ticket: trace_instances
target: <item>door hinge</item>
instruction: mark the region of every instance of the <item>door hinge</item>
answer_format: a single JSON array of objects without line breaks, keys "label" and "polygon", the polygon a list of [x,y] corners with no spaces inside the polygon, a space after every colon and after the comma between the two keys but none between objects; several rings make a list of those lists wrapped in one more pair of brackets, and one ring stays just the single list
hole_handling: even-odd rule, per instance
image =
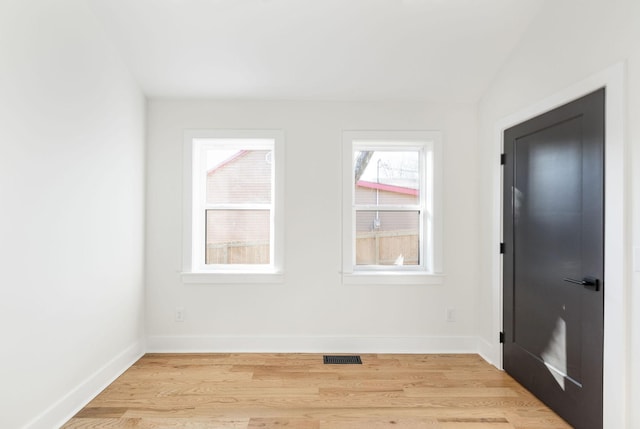
[{"label": "door hinge", "polygon": [[500,332],[499,335],[499,341],[501,344],[505,342],[505,336],[504,332]]},{"label": "door hinge", "polygon": [[506,154],[502,153],[500,156],[500,165],[505,165],[506,163]]},{"label": "door hinge", "polygon": [[499,248],[500,254],[504,254],[505,252],[505,245],[502,241],[499,246]]}]

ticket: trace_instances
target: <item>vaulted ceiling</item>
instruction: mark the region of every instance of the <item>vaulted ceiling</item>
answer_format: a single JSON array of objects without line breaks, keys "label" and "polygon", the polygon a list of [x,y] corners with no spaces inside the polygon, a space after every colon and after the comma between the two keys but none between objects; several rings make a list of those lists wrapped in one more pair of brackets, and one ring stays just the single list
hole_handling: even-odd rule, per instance
[{"label": "vaulted ceiling", "polygon": [[150,97],[187,97],[233,99],[346,100],[423,100],[443,102],[476,102],[516,45],[533,18],[540,10],[543,0],[87,0],[117,47],[146,95]]}]

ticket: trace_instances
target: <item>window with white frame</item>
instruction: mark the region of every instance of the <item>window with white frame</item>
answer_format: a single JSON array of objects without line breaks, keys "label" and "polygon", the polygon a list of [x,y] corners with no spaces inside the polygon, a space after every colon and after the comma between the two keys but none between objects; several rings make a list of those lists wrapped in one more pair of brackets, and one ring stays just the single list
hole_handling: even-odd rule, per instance
[{"label": "window with white frame", "polygon": [[439,132],[404,131],[388,132],[354,132],[343,133],[343,279],[347,282],[387,282],[424,283],[437,282],[441,273],[440,180],[440,153],[441,137]]},{"label": "window with white frame", "polygon": [[[228,281],[233,278],[233,274],[279,274],[282,270],[282,204],[283,140],[282,133],[275,131],[189,131],[185,133],[184,151],[185,187],[185,223],[183,280],[201,282],[217,281],[210,274],[216,274],[221,281]],[[256,281],[244,275],[240,281]]]}]

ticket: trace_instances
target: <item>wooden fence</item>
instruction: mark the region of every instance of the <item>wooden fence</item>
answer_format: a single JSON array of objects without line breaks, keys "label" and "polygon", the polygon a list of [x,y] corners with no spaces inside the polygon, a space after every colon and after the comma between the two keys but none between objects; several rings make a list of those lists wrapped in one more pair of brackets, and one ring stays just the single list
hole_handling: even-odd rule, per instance
[{"label": "wooden fence", "polygon": [[269,240],[262,241],[246,242],[235,242],[215,244],[208,244],[206,250],[206,264],[269,264],[270,254]]},{"label": "wooden fence", "polygon": [[[419,265],[419,238],[415,230],[406,231],[402,230],[390,231],[358,232],[356,238],[356,265],[395,265],[400,254],[403,258],[402,265]],[[213,244],[208,244],[206,251],[206,264],[268,264],[270,256],[269,240],[248,242],[236,242]]]},{"label": "wooden fence", "polygon": [[384,231],[358,232],[356,236],[356,265],[395,265],[400,255],[403,259],[402,265],[415,265],[419,264],[419,237],[415,230],[408,231],[400,230],[394,231]]}]

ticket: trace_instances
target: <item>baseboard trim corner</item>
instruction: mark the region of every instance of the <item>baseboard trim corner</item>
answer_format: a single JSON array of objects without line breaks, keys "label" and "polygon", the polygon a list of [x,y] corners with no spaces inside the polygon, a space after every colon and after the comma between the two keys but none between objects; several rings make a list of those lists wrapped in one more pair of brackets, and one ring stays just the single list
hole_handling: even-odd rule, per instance
[{"label": "baseboard trim corner", "polygon": [[81,383],[39,415],[26,424],[25,429],[48,429],[56,427],[60,427],[64,424],[102,391],[118,377],[134,364],[145,352],[145,345],[144,340],[139,340],[128,347],[87,378]]},{"label": "baseboard trim corner", "polygon": [[483,338],[479,337],[478,340],[478,353],[484,360],[493,365],[499,369],[502,369],[501,356],[501,349],[500,344],[492,344]]}]

